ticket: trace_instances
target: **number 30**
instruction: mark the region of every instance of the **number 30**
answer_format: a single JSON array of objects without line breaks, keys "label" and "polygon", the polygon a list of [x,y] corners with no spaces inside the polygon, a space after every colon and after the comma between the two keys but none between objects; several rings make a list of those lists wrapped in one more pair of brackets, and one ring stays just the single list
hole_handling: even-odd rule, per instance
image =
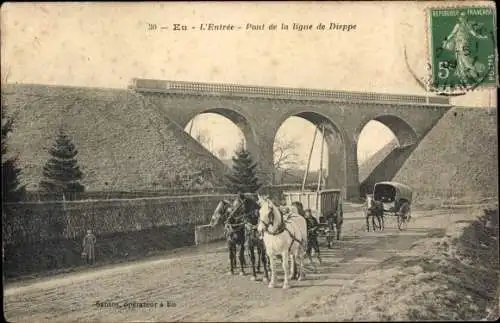
[{"label": "number 30", "polygon": [[446,79],[448,78],[450,73],[449,70],[448,66],[448,62],[444,61],[440,61],[438,65],[438,77],[442,79]]}]

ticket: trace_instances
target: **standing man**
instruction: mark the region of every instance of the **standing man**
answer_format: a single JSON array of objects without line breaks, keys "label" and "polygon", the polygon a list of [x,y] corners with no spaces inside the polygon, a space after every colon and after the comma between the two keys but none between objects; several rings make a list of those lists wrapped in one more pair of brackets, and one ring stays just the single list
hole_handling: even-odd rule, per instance
[{"label": "standing man", "polygon": [[232,211],[228,219],[232,217],[236,214],[240,214],[245,219],[248,215],[248,204],[247,199],[244,194],[240,191],[237,193],[237,197],[235,200],[233,204]]},{"label": "standing man", "polygon": [[244,208],[245,206],[246,198],[244,194],[240,191],[239,193],[238,191],[238,200]]},{"label": "standing man", "polygon": [[318,236],[317,232],[318,228],[318,223],[315,217],[313,217],[310,208],[305,211],[305,217],[307,225],[307,249],[306,253],[312,263],[311,251],[314,249],[315,253],[320,264],[321,264],[321,261],[318,240]]},{"label": "standing man", "polygon": [[89,264],[93,264],[95,260],[95,248],[96,238],[94,234],[93,234],[91,230],[87,230],[87,235],[84,237],[83,242],[83,248],[82,257],[84,257],[88,265]]},{"label": "standing man", "polygon": [[[247,201],[245,195],[240,191],[237,192],[237,197],[233,203],[231,214],[227,217],[226,224],[230,223],[231,219],[236,216],[242,219],[241,223],[233,224],[233,227],[241,228],[244,230],[245,238],[244,244],[246,245],[248,241],[247,236],[246,238],[245,222],[248,216],[247,211]],[[247,258],[243,257],[242,264],[246,267],[246,259]]]}]

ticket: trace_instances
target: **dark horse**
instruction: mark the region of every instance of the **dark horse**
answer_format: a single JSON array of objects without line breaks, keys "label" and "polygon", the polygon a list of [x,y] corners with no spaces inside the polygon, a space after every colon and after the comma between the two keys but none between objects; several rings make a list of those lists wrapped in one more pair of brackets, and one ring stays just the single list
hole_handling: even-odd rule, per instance
[{"label": "dark horse", "polygon": [[245,259],[244,255],[245,245],[245,228],[244,215],[237,216],[238,210],[233,208],[230,202],[226,200],[221,200],[218,204],[212,216],[210,226],[215,226],[222,222],[224,225],[224,232],[229,251],[230,269],[230,273],[234,275],[234,270],[237,265],[236,260],[237,247],[239,246],[240,275],[244,275],[244,271]]},{"label": "dark horse", "polygon": [[[383,217],[384,213],[383,204],[381,201],[377,201],[373,200],[370,196],[368,196],[364,209],[366,219],[367,231],[370,232],[369,218],[372,217],[372,227],[373,231],[380,230],[384,230],[384,219]],[[377,224],[375,220],[379,223]]]},{"label": "dark horse", "polygon": [[[256,273],[260,271],[261,262],[264,270],[264,275],[263,282],[268,282],[269,278],[268,270],[269,260],[265,251],[265,246],[261,235],[258,233],[257,228],[259,220],[259,213],[260,205],[252,199],[246,199],[246,204],[245,233],[246,240],[250,258],[252,265],[252,280],[256,280]],[[255,254],[255,249],[257,249],[257,272],[256,270],[255,261],[256,263]]]}]

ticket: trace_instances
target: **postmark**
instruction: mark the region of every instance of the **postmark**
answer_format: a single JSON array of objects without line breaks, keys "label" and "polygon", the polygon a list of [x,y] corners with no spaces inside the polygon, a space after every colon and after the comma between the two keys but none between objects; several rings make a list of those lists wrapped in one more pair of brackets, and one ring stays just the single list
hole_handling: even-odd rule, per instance
[{"label": "postmark", "polygon": [[491,7],[455,7],[451,8],[428,8],[429,34],[429,58],[431,66],[431,90],[440,93],[463,93],[477,88],[494,87],[498,85],[498,57],[496,47],[496,29],[495,10]]}]

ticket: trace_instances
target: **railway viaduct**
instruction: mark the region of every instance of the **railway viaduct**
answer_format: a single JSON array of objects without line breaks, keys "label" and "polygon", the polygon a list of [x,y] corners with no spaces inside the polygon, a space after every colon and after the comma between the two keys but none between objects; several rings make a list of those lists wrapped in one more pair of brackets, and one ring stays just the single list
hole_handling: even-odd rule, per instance
[{"label": "railway viaduct", "polygon": [[394,134],[399,142],[401,153],[396,152],[391,155],[393,159],[406,159],[419,142],[447,111],[451,106],[448,98],[433,96],[400,95],[273,87],[247,86],[232,84],[219,84],[141,79],[133,79],[129,89],[142,96],[145,104],[152,105],[180,126],[184,128],[192,118],[203,113],[216,113],[233,121],[242,131],[245,137],[247,148],[259,163],[262,178],[265,182],[269,181],[273,160],[273,145],[277,131],[283,122],[291,116],[301,117],[317,125],[323,125],[329,153],[327,188],[343,188],[346,198],[354,198],[359,196],[360,183],[358,175],[357,144],[359,136],[364,126],[371,120],[376,120],[387,126]]}]

